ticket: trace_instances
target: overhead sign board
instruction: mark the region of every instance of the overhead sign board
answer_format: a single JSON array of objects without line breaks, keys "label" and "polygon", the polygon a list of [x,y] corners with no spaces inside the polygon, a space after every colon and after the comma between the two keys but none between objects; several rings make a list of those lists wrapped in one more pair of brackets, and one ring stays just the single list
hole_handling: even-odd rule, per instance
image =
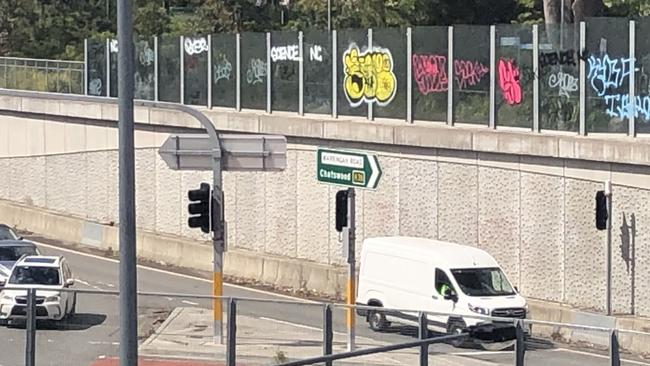
[{"label": "overhead sign board", "polygon": [[376,189],[380,180],[382,173],[377,157],[373,154],[362,152],[342,150],[337,150],[323,149],[319,148],[317,152],[317,180],[324,183],[339,185],[356,188]]},{"label": "overhead sign board", "polygon": [[[286,137],[277,135],[266,135],[224,134],[219,136],[221,153],[221,169],[225,171],[283,171],[286,167]],[[208,135],[189,134],[187,135],[173,135],[168,138],[159,149],[159,154],[169,167],[174,170],[213,170],[213,159],[216,148]]]}]

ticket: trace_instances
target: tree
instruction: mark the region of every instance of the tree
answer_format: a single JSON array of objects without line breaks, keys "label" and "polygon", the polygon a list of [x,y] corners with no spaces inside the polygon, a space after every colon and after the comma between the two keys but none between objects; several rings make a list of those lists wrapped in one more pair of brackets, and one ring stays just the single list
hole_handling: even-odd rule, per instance
[{"label": "tree", "polygon": [[562,5],[564,5],[564,12],[565,14],[564,23],[577,23],[584,20],[587,17],[603,15],[605,7],[603,0],[544,0],[544,14],[546,24],[557,24],[561,22]]}]

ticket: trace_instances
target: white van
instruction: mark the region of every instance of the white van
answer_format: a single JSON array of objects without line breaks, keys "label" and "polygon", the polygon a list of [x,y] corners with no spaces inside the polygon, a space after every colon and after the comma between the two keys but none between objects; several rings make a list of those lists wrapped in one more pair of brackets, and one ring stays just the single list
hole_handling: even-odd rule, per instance
[{"label": "white van", "polygon": [[[478,248],[422,238],[406,237],[383,237],[365,239],[361,253],[357,305],[363,305],[451,314],[447,316],[428,315],[430,330],[452,334],[459,333],[470,326],[488,322],[487,320],[467,317],[473,315],[515,318],[526,318],[528,308],[526,301],[511,284],[495,259],[486,252]],[[379,331],[389,328],[391,320],[402,323],[416,320],[417,312],[385,313],[358,310],[359,315],[365,316],[371,329]],[[491,322],[492,326],[513,328],[511,324]]]}]

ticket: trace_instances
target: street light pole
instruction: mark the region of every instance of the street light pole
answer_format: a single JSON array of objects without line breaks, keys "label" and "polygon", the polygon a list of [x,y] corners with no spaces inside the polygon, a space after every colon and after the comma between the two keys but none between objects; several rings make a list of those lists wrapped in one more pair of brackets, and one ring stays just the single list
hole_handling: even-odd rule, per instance
[{"label": "street light pole", "polygon": [[326,0],[328,1],[327,3],[328,21],[328,32],[331,32],[332,28],[331,27],[331,0]]}]

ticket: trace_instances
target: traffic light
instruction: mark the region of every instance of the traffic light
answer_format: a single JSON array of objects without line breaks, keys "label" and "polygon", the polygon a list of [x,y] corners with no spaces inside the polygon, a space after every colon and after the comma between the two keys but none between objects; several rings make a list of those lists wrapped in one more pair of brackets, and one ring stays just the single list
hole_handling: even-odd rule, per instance
[{"label": "traffic light", "polygon": [[596,196],[596,228],[599,230],[603,230],[607,229],[608,212],[607,203],[607,198],[604,191],[597,191]]},{"label": "traffic light", "polygon": [[188,211],[190,215],[188,222],[189,228],[201,228],[201,231],[205,233],[209,233],[211,228],[211,194],[210,185],[206,183],[201,183],[200,188],[195,190],[188,191],[188,197],[190,201],[188,205]]},{"label": "traffic light", "polygon": [[348,220],[348,190],[342,190],[337,192],[336,197],[336,224],[335,224],[337,232],[341,232],[343,228],[347,226]]}]

